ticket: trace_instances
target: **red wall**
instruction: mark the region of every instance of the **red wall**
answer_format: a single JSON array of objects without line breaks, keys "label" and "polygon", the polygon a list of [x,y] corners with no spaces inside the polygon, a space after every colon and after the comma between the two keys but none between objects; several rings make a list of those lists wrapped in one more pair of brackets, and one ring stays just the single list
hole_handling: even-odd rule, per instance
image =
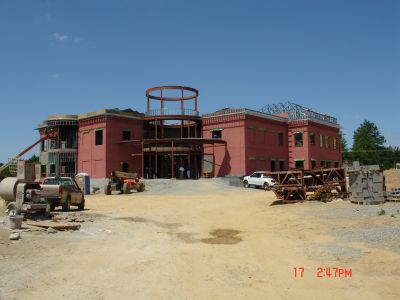
[{"label": "red wall", "polygon": [[[113,170],[122,170],[122,162],[128,162],[129,172],[136,172],[141,175],[141,145],[136,143],[121,143],[122,139],[122,131],[125,129],[131,129],[131,139],[137,139],[141,141],[143,134],[142,120],[116,116],[100,116],[80,121],[79,127],[78,150],[78,172],[83,172],[87,173],[93,178],[108,178],[110,174]],[[103,145],[95,145],[95,129],[103,129]],[[136,155],[132,156],[132,154],[140,154]]]},{"label": "red wall", "polygon": [[[105,118],[95,118],[90,121],[86,120],[80,122],[78,134],[78,172],[84,172],[89,174],[93,178],[105,178],[106,152],[107,137],[106,120]],[[95,129],[103,129],[103,145],[95,145]]]},{"label": "red wall", "polygon": [[[304,169],[311,169],[311,158],[315,159],[317,168],[321,167],[321,160],[330,162],[333,168],[335,162],[342,164],[341,158],[339,128],[305,120],[282,122],[249,114],[240,113],[203,119],[203,138],[212,139],[212,129],[223,129],[221,140],[225,140],[227,144],[204,145],[204,154],[214,154],[214,176],[237,175],[249,174],[258,170],[271,171],[271,160],[275,160],[275,170],[280,171],[280,160],[285,162],[284,169],[295,167],[295,160],[300,158],[304,159]],[[129,167],[127,171],[142,174],[142,166],[141,145],[140,141],[143,137],[143,120],[119,116],[102,115],[79,121],[78,162],[78,172],[86,172],[93,178],[107,178],[113,170],[122,170],[122,163],[127,162]],[[298,131],[303,132],[303,147],[294,147],[293,133]],[[131,129],[131,140],[139,140],[135,143],[131,142],[121,143],[123,129]],[[95,129],[103,129],[103,145],[95,145]],[[315,145],[311,146],[309,136],[311,131],[315,133]],[[283,132],[283,145],[279,145],[278,138],[278,132]],[[320,148],[319,137],[321,133],[324,137],[324,145]],[[330,136],[330,144],[328,149],[325,144],[325,136]],[[336,136],[337,144],[335,150],[333,140]]]},{"label": "red wall", "polygon": [[[300,159],[304,159],[304,169],[311,169],[311,159],[316,159],[316,168],[321,168],[321,160],[330,162],[330,167],[335,167],[335,162],[342,164],[341,158],[339,128],[305,120],[285,122],[281,122],[248,114],[238,114],[234,117],[217,116],[212,118],[208,118],[203,121],[203,138],[212,138],[211,129],[223,129],[221,139],[226,141],[226,147],[217,145],[214,148],[214,159],[215,163],[214,176],[248,174],[260,170],[271,171],[271,161],[275,160],[275,171],[280,171],[280,161],[284,161],[284,170],[295,168],[295,160]],[[303,146],[299,147],[294,147],[294,132],[303,132]],[[311,132],[315,132],[315,145],[311,145],[309,136]],[[212,146],[205,146],[205,154],[213,154]],[[279,145],[278,132],[283,133],[283,145]],[[321,133],[324,137],[324,146],[320,148],[319,139]],[[327,149],[325,142],[325,136],[330,136],[330,143]],[[333,138],[337,139],[336,149],[334,149]]]},{"label": "red wall", "polygon": [[[219,128],[223,129],[221,139],[226,141],[226,147],[217,145],[214,148],[214,157],[215,165],[214,176],[237,175],[249,174],[258,170],[270,170],[270,162],[273,158],[276,162],[276,170],[279,170],[279,160],[284,160],[286,169],[288,160],[287,141],[287,124],[285,123],[249,115],[239,114],[235,117],[225,117],[221,116],[205,120],[203,124],[203,138],[211,138],[212,134],[210,130]],[[278,132],[282,132],[284,144],[281,147],[278,142]],[[205,154],[213,154],[212,146],[205,146]]]},{"label": "red wall", "polygon": [[[304,169],[311,169],[311,159],[316,159],[316,168],[321,168],[320,161],[322,160],[331,162],[331,167],[334,167],[334,162],[338,162],[340,167],[342,164],[341,153],[339,128],[308,121],[300,120],[298,121],[293,121],[289,123],[289,128],[288,132],[289,136],[289,151],[290,163],[289,168],[295,168],[295,159],[304,159]],[[296,132],[303,132],[303,147],[294,147],[294,138],[293,134]],[[311,145],[310,138],[310,133],[315,132],[315,145]],[[328,149],[325,145],[325,136],[329,136],[330,142]],[[323,134],[323,147],[320,147],[320,134]],[[334,149],[334,145],[333,138],[337,139],[336,149]]]},{"label": "red wall", "polygon": [[115,170],[122,171],[122,162],[128,162],[128,172],[137,173],[140,177],[142,174],[141,169],[142,167],[141,144],[135,143],[121,143],[122,139],[122,131],[125,129],[131,129],[131,140],[141,140],[143,137],[143,127],[142,120],[117,117],[112,117],[107,119],[107,158],[106,173],[108,177],[111,172]]},{"label": "red wall", "polygon": [[[264,118],[262,118],[250,115],[246,115],[245,132],[245,141],[246,174],[250,174],[256,171],[271,171],[271,160],[275,160],[275,171],[279,171],[279,161],[284,161],[285,171],[288,166],[288,153],[287,122],[280,122]],[[278,134],[281,131],[283,135],[283,145],[279,145]]]},{"label": "red wall", "polygon": [[[238,119],[236,120],[228,120],[224,122],[219,121],[208,124],[203,124],[203,138],[212,139],[212,133],[210,130],[217,128],[223,128],[222,133],[222,138],[220,139],[227,141],[227,145],[215,144],[214,149],[214,161],[215,165],[214,170],[214,176],[221,177],[230,174],[244,174],[246,169],[245,162],[245,121]],[[204,154],[213,154],[213,147],[205,144],[204,149]]]}]

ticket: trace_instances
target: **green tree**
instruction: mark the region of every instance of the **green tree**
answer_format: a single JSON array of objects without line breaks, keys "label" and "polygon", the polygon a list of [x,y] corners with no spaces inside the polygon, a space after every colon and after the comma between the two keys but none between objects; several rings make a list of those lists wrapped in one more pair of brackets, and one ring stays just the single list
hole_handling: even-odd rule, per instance
[{"label": "green tree", "polygon": [[375,124],[371,121],[365,120],[358,128],[354,133],[353,137],[352,156],[351,154],[353,160],[358,160],[362,164],[377,164],[381,163],[380,156],[380,152],[386,148],[384,146],[385,140],[384,136],[380,132]]},{"label": "green tree", "polygon": [[399,147],[395,147],[389,146],[385,148],[385,150],[380,152],[380,164],[382,164],[383,165],[385,169],[393,168],[395,164],[396,163],[400,163],[400,149]]},{"label": "green tree", "polygon": [[[4,169],[0,174],[0,180],[6,177],[10,177],[11,175],[11,174],[8,167]],[[0,167],[4,165],[3,163],[0,163]]]},{"label": "green tree", "polygon": [[340,140],[341,150],[343,162],[351,162],[351,153],[349,150],[347,141],[344,136],[344,133],[342,132],[340,132]]},{"label": "green tree", "polygon": [[32,163],[39,162],[39,157],[34,154],[28,159],[27,158],[27,162]]}]

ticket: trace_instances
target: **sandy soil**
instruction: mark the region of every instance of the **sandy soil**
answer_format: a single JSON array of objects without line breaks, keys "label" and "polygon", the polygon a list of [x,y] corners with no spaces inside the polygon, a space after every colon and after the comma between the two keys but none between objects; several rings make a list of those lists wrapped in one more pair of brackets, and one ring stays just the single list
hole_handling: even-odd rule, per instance
[{"label": "sandy soil", "polygon": [[385,178],[385,182],[387,190],[389,191],[393,188],[400,188],[400,169],[390,169],[384,171]]},{"label": "sandy soil", "polygon": [[[216,180],[166,181],[159,184],[148,184],[149,190],[140,194],[104,196],[94,195],[86,197],[87,209],[81,216],[85,221],[79,231],[49,234],[45,231],[33,231],[21,232],[21,241],[8,241],[10,230],[0,225],[0,299],[311,299],[399,299],[400,291],[400,204],[388,203],[377,206],[360,206],[343,201],[329,203],[311,202],[286,205],[273,205],[274,193],[261,190],[229,187]],[[317,277],[318,267],[338,267],[352,270],[352,277]],[[305,267],[304,277],[294,277],[294,267]],[[378,217],[377,212],[383,208],[386,213]]]}]

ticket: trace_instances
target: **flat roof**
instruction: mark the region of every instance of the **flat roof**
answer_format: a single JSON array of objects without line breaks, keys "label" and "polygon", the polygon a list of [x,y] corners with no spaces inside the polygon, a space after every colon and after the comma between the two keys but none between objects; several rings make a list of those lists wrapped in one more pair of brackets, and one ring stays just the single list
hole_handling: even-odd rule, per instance
[{"label": "flat roof", "polygon": [[212,113],[203,114],[201,118],[207,119],[220,116],[234,115],[237,114],[244,114],[256,116],[281,122],[287,122],[289,118],[286,118],[262,112],[247,108],[225,108]]},{"label": "flat roof", "polygon": [[123,110],[117,109],[102,109],[93,112],[89,112],[84,114],[79,114],[78,117],[79,120],[105,115],[109,115],[123,117],[132,118],[136,118],[134,119],[140,118],[140,119],[144,117],[144,114],[130,109]]}]

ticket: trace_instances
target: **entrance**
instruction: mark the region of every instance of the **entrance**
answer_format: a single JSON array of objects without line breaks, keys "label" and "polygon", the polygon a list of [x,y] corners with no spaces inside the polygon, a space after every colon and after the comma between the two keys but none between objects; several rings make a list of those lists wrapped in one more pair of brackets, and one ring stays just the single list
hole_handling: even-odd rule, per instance
[{"label": "entrance", "polygon": [[171,154],[173,153],[158,152],[152,151],[144,154],[144,177],[152,179],[155,178],[166,178],[189,179],[195,179],[199,178],[201,171],[201,153],[194,152],[188,153],[184,153],[180,152]]}]

